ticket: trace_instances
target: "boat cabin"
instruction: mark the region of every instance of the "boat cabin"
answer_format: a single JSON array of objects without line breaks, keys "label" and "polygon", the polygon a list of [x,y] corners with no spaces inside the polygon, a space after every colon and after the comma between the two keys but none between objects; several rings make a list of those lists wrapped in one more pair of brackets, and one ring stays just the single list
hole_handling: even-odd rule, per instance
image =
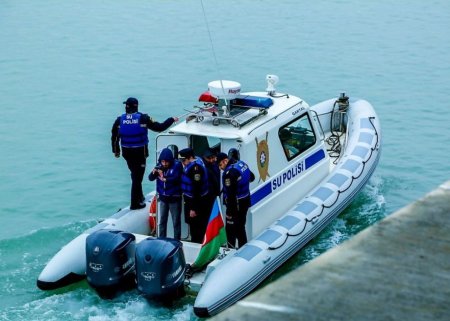
[{"label": "boat cabin", "polygon": [[[269,85],[268,91],[240,93],[240,83],[222,80],[209,83],[207,92],[202,94],[199,100],[203,105],[195,106],[183,122],[173,127],[168,132],[157,135],[156,144],[157,159],[162,149],[168,147],[177,155],[178,150],[188,147],[192,148],[198,157],[202,156],[206,149],[211,148],[218,152],[227,153],[232,147],[239,151],[241,160],[248,164],[256,179],[251,184],[251,207],[248,212],[246,229],[248,238],[251,239],[291,208],[314,186],[329,173],[329,162],[325,144],[323,131],[317,119],[309,109],[309,105],[300,98],[292,95],[278,93]],[[188,238],[188,227],[182,218],[182,239]],[[168,229],[169,236],[172,229]]]}]

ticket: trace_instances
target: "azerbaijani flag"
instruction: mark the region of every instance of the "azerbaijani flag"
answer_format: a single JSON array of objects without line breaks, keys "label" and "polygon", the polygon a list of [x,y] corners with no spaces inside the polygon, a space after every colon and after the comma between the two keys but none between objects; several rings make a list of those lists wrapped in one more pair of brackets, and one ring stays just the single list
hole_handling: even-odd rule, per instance
[{"label": "azerbaijani flag", "polygon": [[216,257],[219,252],[220,246],[227,242],[223,219],[222,218],[220,210],[220,203],[217,197],[212,208],[201,249],[194,263],[193,262],[193,267],[200,268],[211,261]]}]

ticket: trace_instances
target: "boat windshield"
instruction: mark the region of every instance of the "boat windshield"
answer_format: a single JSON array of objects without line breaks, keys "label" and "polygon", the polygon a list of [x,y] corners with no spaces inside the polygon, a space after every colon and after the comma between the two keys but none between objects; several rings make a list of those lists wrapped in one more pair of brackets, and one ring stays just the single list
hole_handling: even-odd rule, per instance
[{"label": "boat windshield", "polygon": [[204,155],[205,151],[209,148],[213,150],[216,154],[220,151],[221,143],[220,139],[216,137],[207,136],[191,135],[190,138],[190,145],[191,147],[194,151],[195,155],[200,155],[198,156]]},{"label": "boat windshield", "polygon": [[287,159],[290,160],[296,157],[314,145],[316,141],[316,137],[311,124],[308,114],[304,114],[295,119],[295,120],[280,128],[279,133],[279,137],[285,153]]}]

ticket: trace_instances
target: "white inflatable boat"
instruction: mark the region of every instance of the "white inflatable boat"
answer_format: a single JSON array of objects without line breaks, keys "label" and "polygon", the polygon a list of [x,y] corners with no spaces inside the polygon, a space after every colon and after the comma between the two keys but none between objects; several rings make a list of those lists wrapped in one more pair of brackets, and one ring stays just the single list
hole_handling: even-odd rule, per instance
[{"label": "white inflatable boat", "polygon": [[[186,285],[198,293],[193,310],[200,317],[214,315],[233,304],[253,290],[267,277],[297,252],[348,206],[369,179],[376,167],[380,156],[381,132],[379,120],[371,104],[361,99],[348,97],[344,94],[311,107],[300,98],[289,94],[276,92],[274,87],[279,77],[267,75],[268,88],[261,92],[241,92],[241,85],[233,81],[214,81],[208,84],[208,92],[201,95],[200,100],[203,104],[190,111],[184,122],[157,136],[156,141],[157,154],[164,148],[182,149],[189,146],[200,156],[208,147],[227,153],[232,147],[239,150],[241,159],[247,163],[256,176],[256,180],[251,184],[251,207],[248,212],[246,229],[249,242],[238,250],[222,248],[215,259],[203,270],[186,276]],[[46,290],[62,287],[86,277],[86,238],[97,230],[118,230],[135,234],[137,244],[149,239],[150,227],[148,223],[150,202],[154,195],[153,191],[147,197],[147,208],[131,211],[127,207],[79,236],[60,250],[50,261],[39,276],[37,283],[39,288]],[[188,225],[183,221],[182,234],[182,251],[186,263],[194,262],[202,245],[190,242]],[[179,279],[185,271],[184,267],[174,270],[172,277]],[[157,273],[146,271],[147,281],[157,278]],[[168,230],[172,226],[169,219]]]}]

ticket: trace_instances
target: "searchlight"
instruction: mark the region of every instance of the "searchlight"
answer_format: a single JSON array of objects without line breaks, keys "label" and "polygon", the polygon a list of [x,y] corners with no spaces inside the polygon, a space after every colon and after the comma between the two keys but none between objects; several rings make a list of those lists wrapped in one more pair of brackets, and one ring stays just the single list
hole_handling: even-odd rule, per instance
[{"label": "searchlight", "polygon": [[269,95],[274,95],[276,91],[275,89],[275,85],[278,83],[279,79],[279,77],[275,75],[270,75],[270,74],[266,76],[266,80],[268,84],[266,90]]}]

